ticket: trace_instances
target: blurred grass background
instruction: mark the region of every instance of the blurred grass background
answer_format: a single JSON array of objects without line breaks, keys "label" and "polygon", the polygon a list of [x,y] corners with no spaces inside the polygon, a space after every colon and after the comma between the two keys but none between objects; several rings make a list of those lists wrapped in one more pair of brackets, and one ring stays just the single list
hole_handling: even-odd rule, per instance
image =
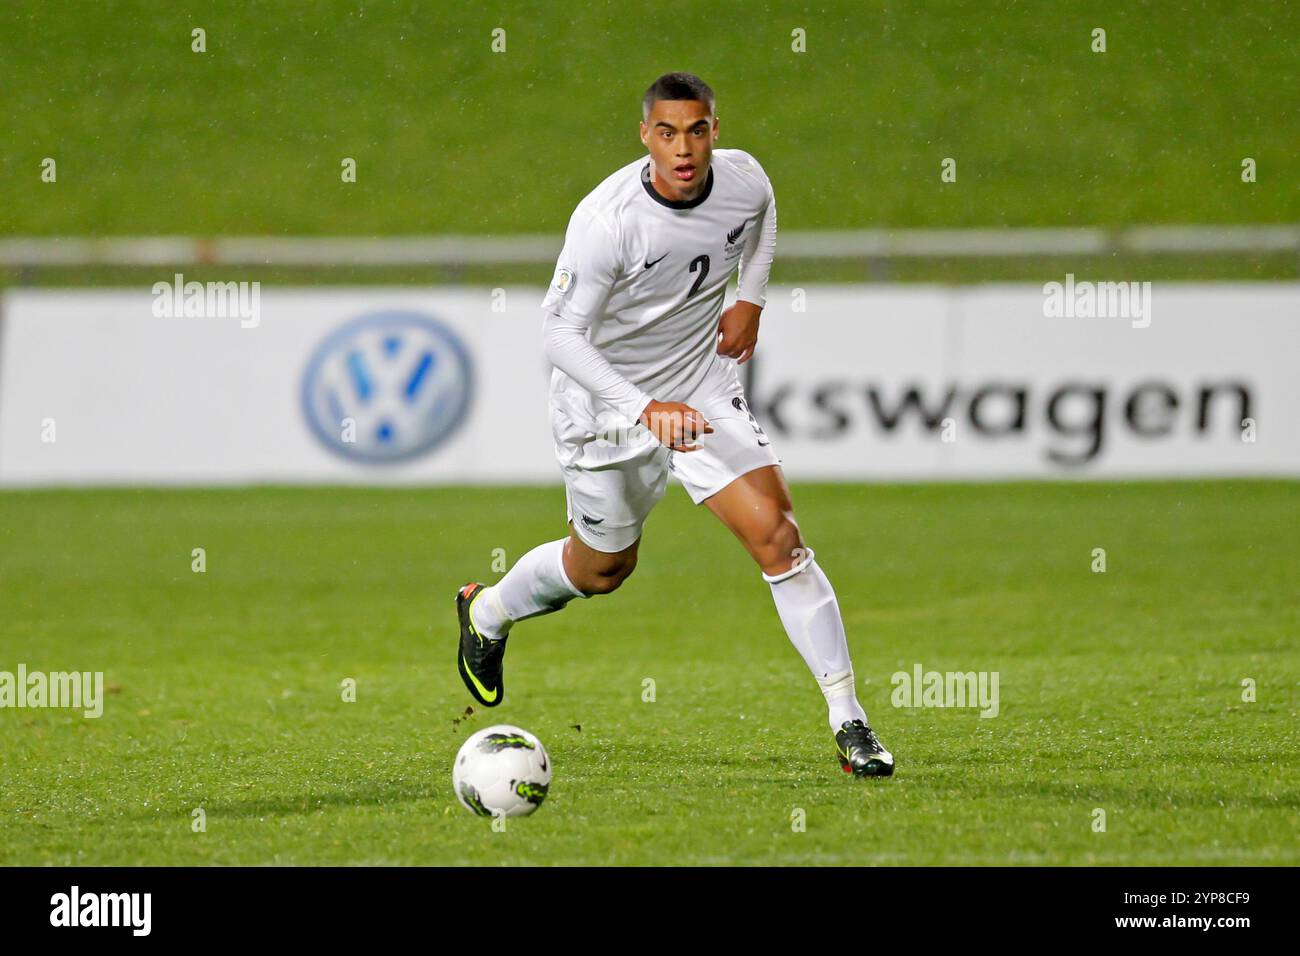
[{"label": "blurred grass background", "polygon": [[[170,4],[125,0],[78,6],[23,0],[0,9],[5,135],[0,155],[0,235],[199,235],[560,234],[576,201],[613,170],[644,152],[637,135],[640,95],[659,72],[685,68],[701,74],[719,94],[720,146],[742,147],[758,155],[776,185],[783,229],[1300,222],[1300,72],[1294,50],[1300,35],[1300,7],[1164,0],[1145,3],[885,2],[721,2],[560,4],[366,2]],[[1104,257],[1075,271],[1140,268],[1144,276],[1268,277],[1297,275],[1296,255],[1166,259]],[[1025,277],[1055,262],[920,262],[891,265],[891,278],[955,281]],[[871,279],[861,262],[778,264],[777,280]],[[6,283],[135,281],[112,269],[0,275]],[[378,270],[377,281],[420,282],[475,279],[431,269]],[[549,265],[493,271],[487,281],[546,280]],[[297,281],[352,280],[345,270],[290,270]],[[1249,155],[1258,163],[1258,183],[1241,182],[1241,160]],[[940,183],[940,162],[957,159],[957,183]],[[357,160],[357,183],[340,182],[342,158]],[[58,162],[58,182],[40,182],[44,157]],[[1107,53],[1091,52],[1091,30],[1106,29]],[[190,51],[194,27],[206,30],[206,54]],[[492,29],[506,29],[506,52],[491,52]],[[794,29],[806,30],[807,53],[790,51]]]}]

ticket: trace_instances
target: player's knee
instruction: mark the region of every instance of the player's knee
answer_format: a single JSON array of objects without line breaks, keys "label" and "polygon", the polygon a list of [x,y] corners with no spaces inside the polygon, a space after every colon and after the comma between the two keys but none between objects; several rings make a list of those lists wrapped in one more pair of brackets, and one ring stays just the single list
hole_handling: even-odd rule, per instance
[{"label": "player's knee", "polygon": [[789,569],[798,558],[802,545],[800,530],[792,515],[782,514],[778,520],[774,520],[764,531],[759,540],[753,544],[754,557],[765,573],[772,574],[780,573]]},{"label": "player's knee", "polygon": [[597,566],[590,570],[581,588],[586,594],[607,594],[617,589],[632,573],[636,566],[636,555],[619,553],[609,555],[607,559],[602,559]]}]

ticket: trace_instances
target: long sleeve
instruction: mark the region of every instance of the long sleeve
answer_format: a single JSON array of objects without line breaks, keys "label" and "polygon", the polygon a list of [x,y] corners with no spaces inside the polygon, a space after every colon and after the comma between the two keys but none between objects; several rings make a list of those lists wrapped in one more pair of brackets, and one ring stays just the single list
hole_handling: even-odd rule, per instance
[{"label": "long sleeve", "polygon": [[580,205],[571,218],[553,282],[543,301],[545,353],[549,361],[579,385],[614,409],[630,425],[635,425],[651,398],[614,369],[587,337],[591,325],[602,313],[620,271],[617,240],[610,226],[601,218]]},{"label": "long sleeve", "polygon": [[761,307],[765,305],[766,292],[771,266],[774,260],[776,242],[777,220],[775,197],[770,181],[759,167],[759,171],[767,188],[767,203],[758,229],[752,230],[744,245],[739,266],[738,289],[738,299],[753,303]]},{"label": "long sleeve", "polygon": [[551,363],[588,391],[616,410],[630,426],[635,424],[651,398],[615,370],[586,336],[587,327],[569,320],[553,312],[547,312],[544,321],[544,336],[546,356]]}]

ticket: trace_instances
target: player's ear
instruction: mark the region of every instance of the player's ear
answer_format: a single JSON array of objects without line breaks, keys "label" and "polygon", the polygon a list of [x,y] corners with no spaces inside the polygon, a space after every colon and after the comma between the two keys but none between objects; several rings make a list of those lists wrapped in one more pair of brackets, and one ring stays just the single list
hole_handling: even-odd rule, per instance
[{"label": "player's ear", "polygon": [[647,136],[648,130],[647,124],[643,121],[639,125],[639,133],[641,142],[648,148]]}]

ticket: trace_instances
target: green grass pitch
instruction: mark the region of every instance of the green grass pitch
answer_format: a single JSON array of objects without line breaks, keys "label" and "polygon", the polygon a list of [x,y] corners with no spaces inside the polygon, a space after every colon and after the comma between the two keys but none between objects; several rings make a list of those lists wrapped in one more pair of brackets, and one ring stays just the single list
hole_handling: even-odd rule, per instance
[{"label": "green grass pitch", "polygon": [[[1300,773],[1296,695],[1300,674],[1300,486],[1293,482],[1229,482],[901,486],[796,484],[800,524],[840,595],[863,702],[900,766],[892,780],[854,781],[838,770],[818,689],[783,633],[766,585],[732,536],[675,487],[649,520],[638,569],[620,591],[517,626],[507,657],[507,702],[457,723],[470,701],[455,671],[454,589],[469,578],[492,581],[493,548],[512,562],[527,548],[564,533],[562,489],[44,491],[0,494],[0,669],[103,670],[111,691],[98,721],[55,710],[0,710],[0,864],[1296,864]],[[538,814],[496,831],[458,806],[450,789],[450,760],[467,733],[493,722],[517,723],[542,737],[556,766],[552,792]],[[927,670],[998,671],[1001,713],[891,707],[890,675],[920,663]],[[194,547],[206,549],[207,572],[190,571]],[[1106,573],[1089,570],[1096,547],[1106,548]],[[342,701],[342,679],[357,680],[357,702]],[[192,810],[202,807],[207,832],[192,832]],[[1257,682],[1257,701],[1242,701],[1244,678]],[[1106,832],[1093,832],[1094,809],[1106,810]],[[642,701],[645,678],[655,680],[655,701]]]},{"label": "green grass pitch", "polygon": [[[717,90],[721,145],[754,151],[774,181],[783,229],[1282,222],[1300,220],[1300,112],[1295,107],[1300,7],[1290,4],[1227,5],[1206,0],[1154,0],[1145,3],[819,0],[680,0],[669,20],[656,5],[632,3],[421,3],[410,0],[318,0],[309,4],[116,0],[77,6],[18,0],[0,8],[0,62],[5,65],[0,183],[0,233],[21,235],[561,233],[576,202],[615,169],[645,153],[637,134],[640,96],[655,77],[671,69],[696,71]],[[341,184],[342,158],[357,160],[357,182]],[[940,182],[941,161],[957,160],[957,183]],[[1245,156],[1259,164],[1256,184],[1240,181]],[[41,162],[56,159],[58,183],[41,182]],[[191,51],[194,28],[206,30],[206,53]],[[1106,53],[1093,52],[1093,29],[1106,30]],[[505,30],[505,52],[491,50],[496,29]]]}]

